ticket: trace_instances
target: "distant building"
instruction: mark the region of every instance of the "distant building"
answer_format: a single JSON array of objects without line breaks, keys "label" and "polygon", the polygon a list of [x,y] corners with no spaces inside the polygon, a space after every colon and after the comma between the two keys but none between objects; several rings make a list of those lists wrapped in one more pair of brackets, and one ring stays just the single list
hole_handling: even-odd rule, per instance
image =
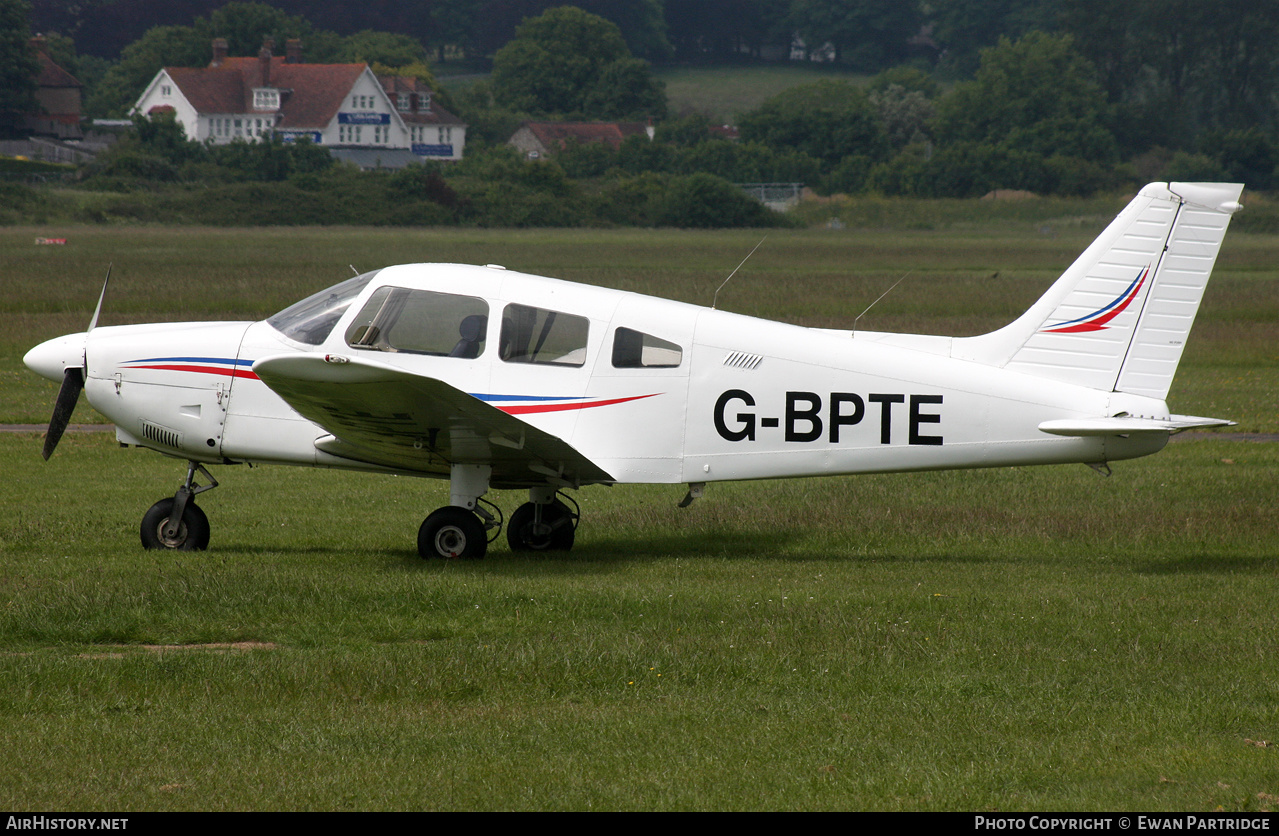
[{"label": "distant building", "polygon": [[59,139],[78,139],[82,137],[80,125],[82,85],[78,80],[52,60],[46,52],[46,44],[43,37],[37,36],[30,40],[31,47],[36,53],[40,68],[37,80],[36,98],[41,112],[23,115],[22,129],[32,134],[55,137]]},{"label": "distant building", "polygon": [[191,140],[224,144],[239,140],[252,142],[274,134],[287,142],[305,139],[328,149],[335,157],[350,160],[365,168],[398,168],[415,161],[462,159],[467,126],[457,117],[435,104],[426,85],[415,79],[376,76],[366,64],[306,64],[301,59],[301,41],[289,40],[284,57],[272,55],[274,44],[268,40],[256,58],[228,58],[225,39],[213,41],[213,61],[205,68],[167,67],[161,70],[143,92],[132,112],[148,115],[170,111]]},{"label": "distant building", "polygon": [[524,122],[508,141],[508,145],[515,147],[528,159],[550,158],[570,144],[586,144],[594,142],[603,142],[617,149],[625,138],[634,135],[647,135],[650,140],[654,134],[653,126],[640,122],[613,123]]}]

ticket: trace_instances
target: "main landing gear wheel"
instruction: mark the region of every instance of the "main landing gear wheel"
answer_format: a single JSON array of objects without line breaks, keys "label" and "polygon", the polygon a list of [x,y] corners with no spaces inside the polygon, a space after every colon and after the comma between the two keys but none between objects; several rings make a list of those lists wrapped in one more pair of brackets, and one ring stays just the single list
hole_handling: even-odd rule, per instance
[{"label": "main landing gear wheel", "polygon": [[[576,520],[574,514],[559,500],[539,506],[531,501],[521,505],[512,515],[507,527],[508,542],[512,551],[571,551],[575,537]],[[540,508],[540,521],[538,512]]]},{"label": "main landing gear wheel", "polygon": [[418,548],[420,556],[425,559],[437,558],[454,559],[479,559],[484,557],[487,549],[487,538],[483,523],[472,511],[455,506],[447,506],[437,510],[428,516],[421,526],[418,535]]},{"label": "main landing gear wheel", "polygon": [[195,503],[188,499],[176,532],[171,536],[166,536],[165,529],[170,519],[175,501],[173,498],[166,498],[154,504],[143,517],[140,530],[142,546],[147,549],[157,549],[190,551],[207,549],[210,537],[210,526],[207,516]]}]

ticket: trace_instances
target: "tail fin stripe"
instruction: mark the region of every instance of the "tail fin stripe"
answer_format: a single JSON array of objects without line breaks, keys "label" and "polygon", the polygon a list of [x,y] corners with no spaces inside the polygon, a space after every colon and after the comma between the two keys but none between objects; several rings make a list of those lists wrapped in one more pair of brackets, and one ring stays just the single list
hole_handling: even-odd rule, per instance
[{"label": "tail fin stripe", "polygon": [[1125,310],[1137,295],[1149,275],[1150,267],[1148,265],[1130,285],[1127,289],[1109,304],[1091,313],[1067,322],[1041,329],[1045,333],[1078,333],[1105,330],[1108,322]]}]

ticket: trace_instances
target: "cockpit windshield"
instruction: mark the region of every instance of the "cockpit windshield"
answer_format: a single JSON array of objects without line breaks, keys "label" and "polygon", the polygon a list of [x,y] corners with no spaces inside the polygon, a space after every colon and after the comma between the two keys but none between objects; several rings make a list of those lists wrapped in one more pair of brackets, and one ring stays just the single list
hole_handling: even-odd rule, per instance
[{"label": "cockpit windshield", "polygon": [[312,345],[319,345],[326,339],[351,302],[380,271],[376,270],[347,280],[304,299],[279,312],[267,320],[271,326],[293,340]]}]

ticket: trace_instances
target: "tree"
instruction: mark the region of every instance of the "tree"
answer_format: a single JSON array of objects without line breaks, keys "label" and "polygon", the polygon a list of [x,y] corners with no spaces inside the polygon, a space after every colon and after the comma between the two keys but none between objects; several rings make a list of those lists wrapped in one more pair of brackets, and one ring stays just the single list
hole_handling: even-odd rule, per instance
[{"label": "tree", "polygon": [[108,71],[90,97],[86,109],[93,113],[119,117],[124,116],[159,70],[166,66],[201,66],[208,63],[210,56],[210,39],[203,33],[190,26],[160,26],[149,29],[142,38],[126,47],[119,62]]},{"label": "tree", "polygon": [[789,50],[793,29],[787,23],[788,4],[772,0],[682,0],[665,4],[666,28],[678,59],[686,61],[706,58],[729,59],[744,53],[758,57],[766,46],[772,46],[780,51]]},{"label": "tree", "polygon": [[1117,155],[1116,141],[1106,122],[1110,111],[1091,64],[1074,49],[1071,36],[1052,36],[1034,31],[1014,43],[1003,37],[997,46],[983,51],[981,64],[974,81],[958,85],[939,101],[935,135],[940,143],[969,142],[1034,153],[1046,157],[1057,154],[1102,162],[1113,161]]},{"label": "tree", "polygon": [[851,84],[832,80],[825,80],[792,88],[767,100],[757,109],[741,117],[739,124],[742,141],[758,141],[778,149],[794,149],[833,165],[846,156],[858,154],[878,160],[887,154],[889,144],[877,119],[876,110],[863,91]]},{"label": "tree", "polygon": [[35,91],[39,65],[29,45],[28,15],[29,7],[25,0],[0,0],[0,124],[0,131],[16,130],[18,115],[36,110]]},{"label": "tree", "polygon": [[908,38],[918,32],[922,21],[918,4],[899,0],[791,0],[791,23],[812,49],[828,42],[835,47],[835,61],[845,61],[863,69],[879,69],[903,61],[906,56]]},{"label": "tree", "polygon": [[653,108],[647,114],[660,118],[665,112],[665,95],[659,82],[653,80],[646,65],[633,57],[617,26],[604,19],[572,7],[560,7],[525,21],[516,31],[516,38],[495,55],[492,78],[493,94],[498,104],[535,114],[581,114],[609,118],[645,115],[635,110]]},{"label": "tree", "polygon": [[418,41],[407,35],[371,30],[363,30],[347,37],[343,41],[340,60],[344,62],[373,64],[377,63],[390,66],[424,65],[426,58],[426,50]]},{"label": "tree", "polygon": [[281,48],[289,38],[301,39],[306,43],[311,60],[329,60],[315,55],[314,27],[302,16],[290,16],[278,9],[265,3],[245,2],[231,2],[211,13],[207,22],[202,18],[197,19],[194,25],[206,38],[206,55],[208,42],[215,37],[227,39],[229,56],[255,56],[268,36]]},{"label": "tree", "polygon": [[[1059,0],[930,0],[933,37],[943,52],[943,63],[966,76],[978,67],[980,50],[993,46],[1003,37],[1016,40],[1032,30],[1049,31],[1055,29],[1059,8]],[[1101,0],[1106,6],[1117,7],[1130,5]]]}]

